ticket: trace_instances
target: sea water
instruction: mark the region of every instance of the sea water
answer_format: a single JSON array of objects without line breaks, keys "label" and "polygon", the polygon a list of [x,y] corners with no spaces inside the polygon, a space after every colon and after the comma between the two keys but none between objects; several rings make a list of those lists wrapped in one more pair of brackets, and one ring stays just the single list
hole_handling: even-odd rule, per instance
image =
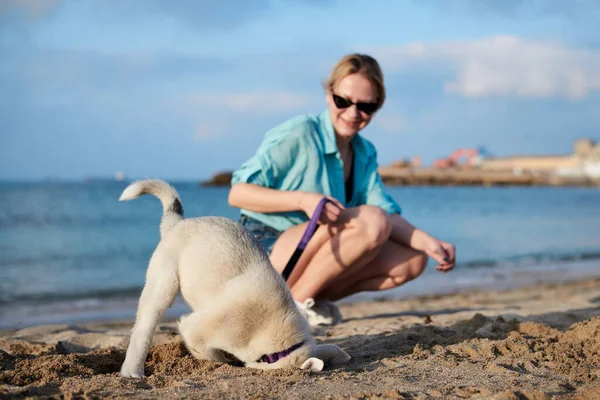
[{"label": "sea water", "polygon": [[[143,286],[148,261],[159,239],[159,224],[163,207],[155,197],[146,196],[127,202],[117,201],[127,182],[54,182],[20,183],[0,183],[0,327],[20,327],[41,323],[60,323],[90,320],[134,317],[138,297]],[[424,294],[447,293],[470,289],[502,289],[535,282],[554,282],[600,276],[600,188],[505,187],[501,188],[467,187],[388,187],[389,192],[402,206],[403,216],[416,226],[441,239],[456,244],[458,266],[450,274],[436,271],[432,259],[423,275],[414,281],[390,291],[358,294],[346,300],[367,300],[383,296],[398,298]],[[200,188],[196,182],[171,182],[180,194],[186,217],[215,215],[238,219],[239,211],[227,205],[228,188]],[[168,314],[175,315],[187,311],[180,298]]]}]

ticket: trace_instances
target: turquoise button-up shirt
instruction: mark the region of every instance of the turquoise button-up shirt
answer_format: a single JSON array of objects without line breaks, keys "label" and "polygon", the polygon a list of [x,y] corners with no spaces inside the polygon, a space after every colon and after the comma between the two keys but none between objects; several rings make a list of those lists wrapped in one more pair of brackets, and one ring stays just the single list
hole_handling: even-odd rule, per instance
[{"label": "turquoise button-up shirt", "polygon": [[[301,115],[288,120],[268,131],[254,156],[244,163],[233,174],[231,184],[243,182],[280,190],[313,192],[334,197],[348,208],[360,205],[373,205],[381,208],[390,214],[395,213],[401,214],[401,207],[387,194],[378,172],[377,153],[373,144],[358,134],[351,140],[354,152],[353,192],[348,203],[345,191],[343,164],[336,142],[335,134],[328,109],[317,115]],[[258,213],[242,208],[241,213],[260,221],[269,226],[280,231],[284,231],[295,225],[308,221],[307,215],[301,211],[270,213]]]}]

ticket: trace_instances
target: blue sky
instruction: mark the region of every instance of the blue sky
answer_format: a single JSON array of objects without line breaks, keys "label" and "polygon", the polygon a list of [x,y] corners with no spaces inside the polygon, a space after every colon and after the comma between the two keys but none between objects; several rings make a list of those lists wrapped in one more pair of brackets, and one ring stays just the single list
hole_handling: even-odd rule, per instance
[{"label": "blue sky", "polygon": [[426,164],[458,148],[484,145],[496,156],[523,154],[568,154],[576,137],[600,138],[600,2],[591,0],[381,0],[368,3],[361,0],[177,0],[0,0],[0,179],[78,179],[90,176],[112,176],[118,169],[133,178],[150,176],[168,179],[203,179],[220,170],[233,170],[253,154],[267,129],[297,114],[320,112],[325,106],[321,83],[340,56],[357,51],[374,55],[383,67],[389,100],[363,134],[377,146],[381,165],[420,154]]}]

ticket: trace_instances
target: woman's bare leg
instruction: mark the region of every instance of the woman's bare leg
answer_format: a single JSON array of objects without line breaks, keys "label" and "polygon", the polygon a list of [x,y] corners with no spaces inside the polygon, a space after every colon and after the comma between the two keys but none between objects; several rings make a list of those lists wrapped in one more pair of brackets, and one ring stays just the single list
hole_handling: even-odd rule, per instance
[{"label": "woman's bare leg", "polygon": [[427,265],[428,257],[423,253],[388,240],[381,248],[375,259],[365,266],[357,271],[349,271],[343,274],[335,281],[320,292],[317,298],[335,301],[349,296],[356,293],[367,291],[379,291],[391,289],[404,284],[418,277],[423,271]]},{"label": "woman's bare leg", "polygon": [[[321,226],[310,241],[289,279],[288,284],[295,299],[301,302],[310,297],[319,298],[339,299],[357,291],[372,290],[376,287],[385,288],[392,282],[400,282],[404,270],[414,269],[416,251],[388,241],[391,227],[388,215],[380,209],[372,206],[362,206],[344,210],[337,224],[327,226]],[[271,260],[275,268],[281,272],[298,243],[306,227],[306,223],[290,229],[282,234],[274,246],[271,256]],[[398,274],[392,276],[390,281],[390,273]]]}]

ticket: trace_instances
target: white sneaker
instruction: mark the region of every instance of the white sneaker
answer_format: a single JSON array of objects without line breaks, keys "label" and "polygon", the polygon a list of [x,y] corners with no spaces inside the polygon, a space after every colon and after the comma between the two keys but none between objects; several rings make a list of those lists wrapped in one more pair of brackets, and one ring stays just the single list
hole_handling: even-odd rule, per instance
[{"label": "white sneaker", "polygon": [[338,307],[332,302],[327,300],[320,300],[315,302],[313,298],[309,298],[302,302],[295,301],[300,312],[307,320],[310,326],[325,325],[335,325],[340,323],[343,319]]}]

